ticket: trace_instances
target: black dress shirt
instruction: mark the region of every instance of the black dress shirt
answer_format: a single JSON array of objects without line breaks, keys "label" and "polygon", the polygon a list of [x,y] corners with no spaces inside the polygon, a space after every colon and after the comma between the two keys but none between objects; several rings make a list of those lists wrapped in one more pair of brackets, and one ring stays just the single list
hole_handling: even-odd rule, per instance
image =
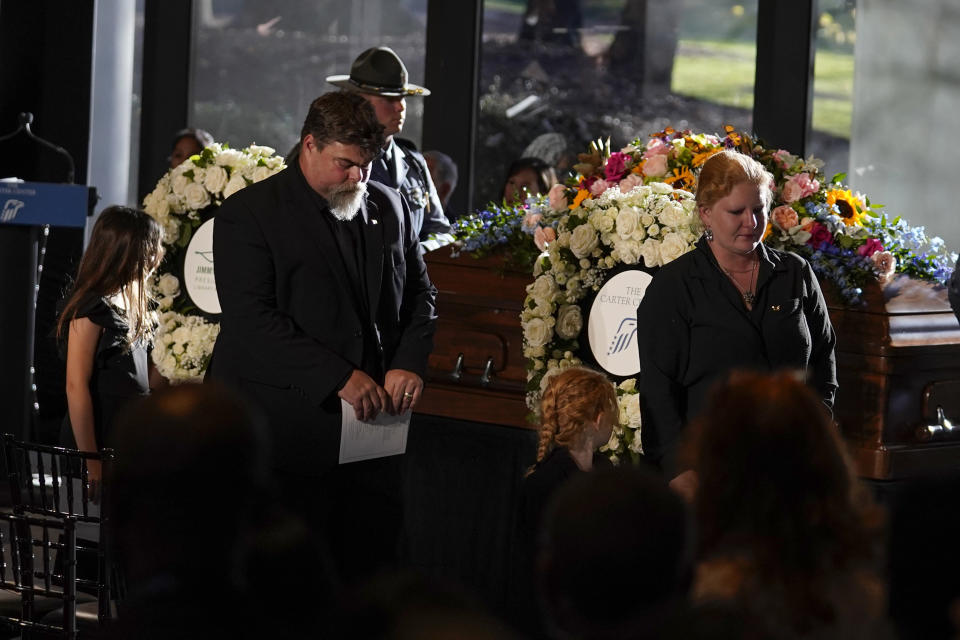
[{"label": "black dress shirt", "polygon": [[809,385],[817,392],[831,410],[837,386],[834,351],[836,340],[819,284],[807,261],[794,254],[772,250],[760,244],[756,299],[751,311],[746,308],[739,291],[720,269],[706,240],[701,239],[693,250],[663,267],[654,277],[637,311],[641,371],[638,383],[643,413],[641,436],[645,454],[671,477],[677,473],[676,451],[682,428],[702,410],[711,387],[717,380],[734,369],[762,370],[797,369],[807,371]]}]

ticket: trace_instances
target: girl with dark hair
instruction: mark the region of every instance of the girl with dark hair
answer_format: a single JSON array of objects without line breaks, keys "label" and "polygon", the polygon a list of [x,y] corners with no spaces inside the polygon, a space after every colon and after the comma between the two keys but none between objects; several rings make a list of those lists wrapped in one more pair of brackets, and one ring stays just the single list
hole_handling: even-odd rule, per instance
[{"label": "girl with dark hair", "polygon": [[[163,256],[161,228],[155,220],[142,211],[122,206],[112,206],[101,212],[94,226],[89,244],[81,260],[76,281],[60,315],[56,328],[58,340],[66,343],[66,391],[68,406],[63,440],[81,450],[96,451],[109,445],[109,428],[117,410],[129,399],[149,393],[149,371],[147,351],[154,325],[147,279],[159,264]],[[99,466],[90,465],[91,482],[99,482]]]},{"label": "girl with dark hair", "polygon": [[557,183],[556,173],[552,167],[539,158],[528,157],[518,159],[511,164],[508,170],[503,189],[503,199],[506,205],[522,204],[528,196],[534,195],[545,194]]}]

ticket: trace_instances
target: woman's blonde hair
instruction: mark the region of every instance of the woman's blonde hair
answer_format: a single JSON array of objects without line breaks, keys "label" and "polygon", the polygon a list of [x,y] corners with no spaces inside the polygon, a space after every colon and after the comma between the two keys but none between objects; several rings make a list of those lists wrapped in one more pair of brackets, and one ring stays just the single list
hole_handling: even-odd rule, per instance
[{"label": "woman's blonde hair", "polygon": [[554,446],[570,447],[582,433],[585,425],[593,421],[602,412],[618,416],[619,410],[614,386],[602,373],[583,367],[570,367],[551,376],[541,398],[541,425],[539,431],[539,443],[536,461],[540,462]]},{"label": "woman's blonde hair", "polygon": [[731,150],[725,150],[711,156],[703,165],[698,178],[696,192],[696,203],[698,207],[711,207],[719,200],[729,195],[737,184],[750,183],[760,188],[761,197],[765,209],[769,211],[773,198],[773,175],[760,163],[747,155]]}]

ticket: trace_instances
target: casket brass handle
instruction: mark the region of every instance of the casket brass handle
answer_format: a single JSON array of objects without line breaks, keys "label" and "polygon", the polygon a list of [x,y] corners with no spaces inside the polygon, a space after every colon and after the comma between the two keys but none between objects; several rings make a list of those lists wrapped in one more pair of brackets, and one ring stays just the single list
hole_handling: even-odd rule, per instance
[{"label": "casket brass handle", "polygon": [[455,366],[450,376],[453,380],[458,381],[462,378],[464,358],[464,354],[462,352],[458,354]]},{"label": "casket brass handle", "polygon": [[482,386],[486,386],[490,384],[491,381],[494,376],[493,369],[494,361],[492,356],[487,359],[484,369],[483,373],[480,380]]},{"label": "casket brass handle", "polygon": [[927,441],[934,439],[948,438],[960,434],[960,426],[953,425],[951,420],[946,417],[942,407],[938,405],[937,410],[937,423],[920,427],[918,430],[918,436],[920,440]]}]

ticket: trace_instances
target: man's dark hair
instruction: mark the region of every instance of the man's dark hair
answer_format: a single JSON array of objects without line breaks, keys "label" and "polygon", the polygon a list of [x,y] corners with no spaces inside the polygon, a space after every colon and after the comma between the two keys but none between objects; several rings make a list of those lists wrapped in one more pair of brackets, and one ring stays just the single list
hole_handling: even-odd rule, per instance
[{"label": "man's dark hair", "polygon": [[309,134],[313,136],[320,149],[333,142],[359,147],[372,157],[379,153],[385,144],[384,127],[379,123],[375,111],[368,101],[358,94],[344,91],[325,93],[314,100],[311,105],[303,125],[300,136],[301,142]]}]

